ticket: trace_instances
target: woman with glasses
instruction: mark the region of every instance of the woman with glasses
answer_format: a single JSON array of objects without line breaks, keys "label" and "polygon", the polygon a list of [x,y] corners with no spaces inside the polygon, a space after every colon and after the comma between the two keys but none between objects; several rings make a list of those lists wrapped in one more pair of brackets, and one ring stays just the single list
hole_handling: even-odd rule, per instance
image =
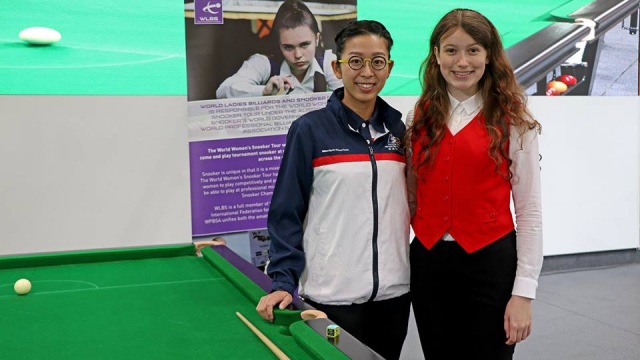
[{"label": "woman with glasses", "polygon": [[317,22],[314,16],[305,4],[300,0],[285,0],[276,13],[271,31],[267,41],[273,43],[273,48],[280,49],[272,56],[255,54],[245,61],[237,72],[222,83],[216,91],[216,97],[220,99],[224,98],[251,97],[331,91],[343,85],[331,70],[331,62],[335,59],[335,55],[329,50],[325,52],[321,46],[321,36]]},{"label": "woman with glasses", "polygon": [[267,272],[273,280],[273,291],[258,302],[257,310],[264,319],[273,321],[273,307],[285,308],[290,304],[296,287],[307,303],[324,312],[340,326],[387,359],[398,359],[406,335],[410,309],[409,288],[409,212],[407,199],[405,172],[406,163],[402,141],[406,129],[400,113],[378,97],[394,64],[389,55],[393,41],[385,26],[375,21],[361,20],[348,25],[336,35],[337,60],[332,63],[334,75],[343,81],[344,87],[334,91],[325,108],[307,113],[292,123],[288,134],[286,147],[269,210],[268,227],[271,236],[270,261]]},{"label": "woman with glasses", "polygon": [[[407,138],[412,153],[410,158],[413,169],[408,175],[413,229],[416,235],[411,244],[411,291],[415,318],[425,359],[512,359],[515,344],[527,338],[531,331],[531,302],[535,295],[542,263],[542,233],[541,192],[538,141],[540,125],[526,108],[526,97],[517,83],[496,28],[484,15],[470,9],[453,9],[436,24],[430,39],[430,52],[423,64],[423,91],[417,103]],[[511,199],[515,213],[511,212]]]}]

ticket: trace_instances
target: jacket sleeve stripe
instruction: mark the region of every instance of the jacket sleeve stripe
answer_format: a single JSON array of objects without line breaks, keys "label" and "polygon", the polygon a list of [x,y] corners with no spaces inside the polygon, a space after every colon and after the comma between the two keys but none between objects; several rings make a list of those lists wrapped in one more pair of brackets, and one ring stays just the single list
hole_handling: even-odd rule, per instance
[{"label": "jacket sleeve stripe", "polygon": [[[329,165],[341,163],[354,162],[369,162],[370,160],[368,154],[347,154],[343,155],[333,155],[320,157],[313,160],[313,168]],[[373,156],[375,156],[376,161],[395,161],[405,163],[406,161],[405,157],[402,155],[394,153],[377,153]]]}]

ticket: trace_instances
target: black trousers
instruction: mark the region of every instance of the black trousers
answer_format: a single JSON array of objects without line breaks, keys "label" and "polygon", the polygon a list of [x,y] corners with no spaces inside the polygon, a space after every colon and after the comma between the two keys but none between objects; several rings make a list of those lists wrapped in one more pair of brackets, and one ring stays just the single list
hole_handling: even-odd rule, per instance
[{"label": "black trousers", "polygon": [[411,294],[415,318],[425,359],[432,360],[446,359],[495,360],[512,359],[515,345],[506,345],[506,334],[504,330],[504,315],[507,304],[510,298],[515,276],[517,261],[515,232],[511,232],[495,242],[473,253],[467,253],[454,241],[440,241],[430,250],[426,249],[417,238],[412,242],[410,251],[411,271]]},{"label": "black trousers", "polygon": [[388,360],[395,360],[399,359],[407,331],[410,312],[410,297],[408,293],[399,297],[386,300],[347,305],[325,305],[307,299],[305,301],[317,309],[326,313],[330,319],[363,343]]}]

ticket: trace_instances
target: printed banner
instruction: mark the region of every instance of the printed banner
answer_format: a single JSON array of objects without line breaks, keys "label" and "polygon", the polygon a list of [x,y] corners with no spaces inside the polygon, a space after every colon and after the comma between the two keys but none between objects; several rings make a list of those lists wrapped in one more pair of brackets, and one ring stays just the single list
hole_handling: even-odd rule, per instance
[{"label": "printed banner", "polygon": [[229,1],[199,0],[192,3],[185,3],[185,18],[187,51],[191,180],[192,232],[194,237],[265,229],[269,206],[286,142],[286,134],[292,122],[307,112],[324,107],[332,91],[342,86],[342,82],[334,74],[330,63],[337,58],[333,51],[335,34],[349,22],[356,19],[356,0],[306,2],[298,0],[276,1]]}]

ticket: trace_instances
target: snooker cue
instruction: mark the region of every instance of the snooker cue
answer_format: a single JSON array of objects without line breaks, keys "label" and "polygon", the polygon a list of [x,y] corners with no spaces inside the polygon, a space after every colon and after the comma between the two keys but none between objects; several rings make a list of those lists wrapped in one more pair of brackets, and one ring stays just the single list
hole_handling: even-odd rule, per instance
[{"label": "snooker cue", "polygon": [[236,315],[244,322],[246,326],[250,328],[253,333],[266,345],[279,360],[289,360],[291,359],[270,340],[258,329],[247,319],[240,313],[236,311]]}]

